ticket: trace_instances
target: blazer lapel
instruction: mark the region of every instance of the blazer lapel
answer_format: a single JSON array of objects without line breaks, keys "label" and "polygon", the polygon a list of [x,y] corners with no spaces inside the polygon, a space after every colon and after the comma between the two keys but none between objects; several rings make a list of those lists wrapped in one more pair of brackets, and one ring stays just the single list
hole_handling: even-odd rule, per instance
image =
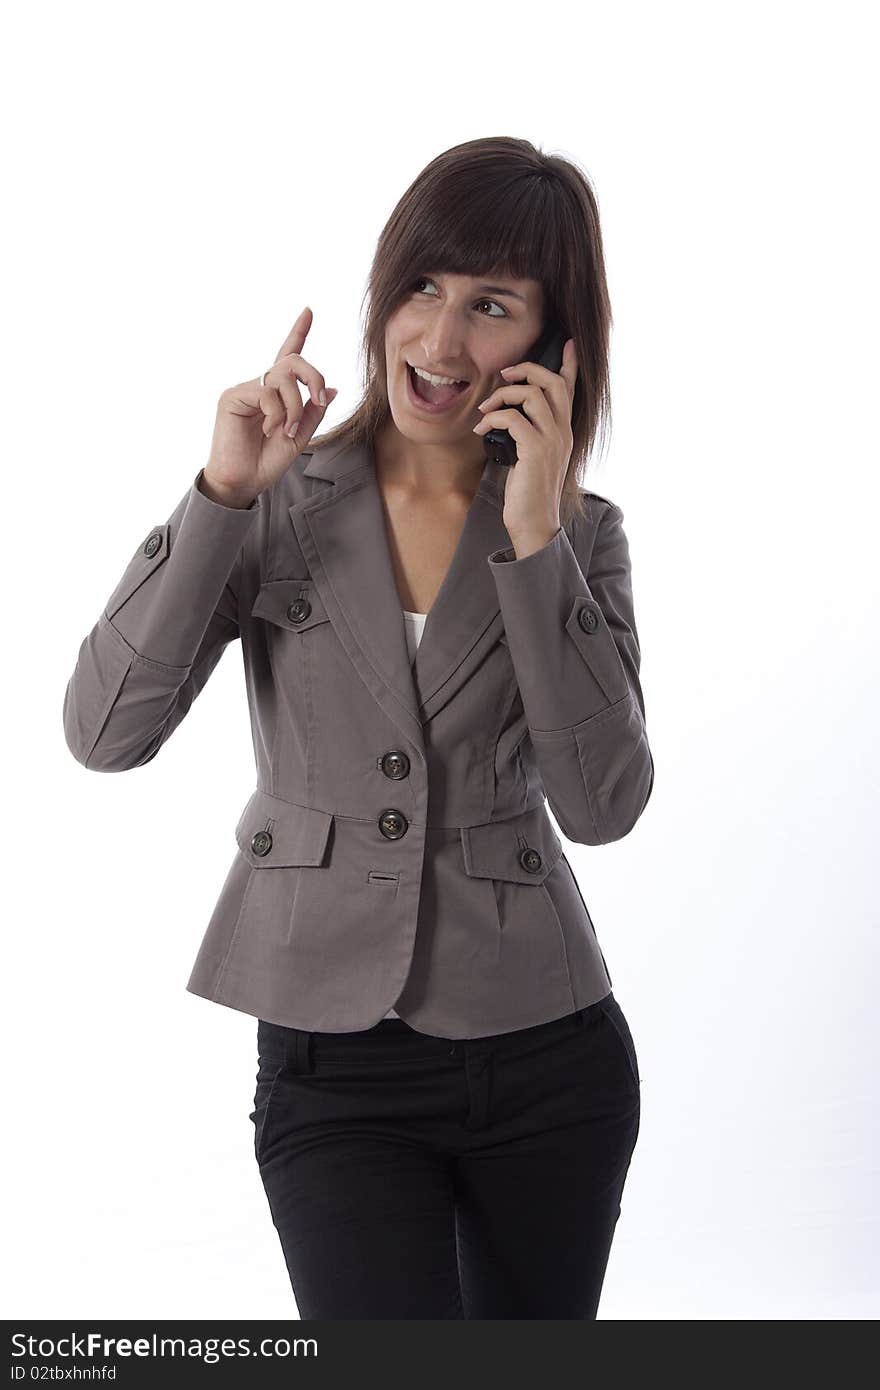
[{"label": "blazer lapel", "polygon": [[425,624],[423,635],[412,665],[408,655],[402,607],[396,586],[381,494],[378,487],[373,450],[368,445],[336,444],[313,450],[304,467],[304,474],[334,484],[289,507],[290,519],[331,622],[369,690],[410,739],[423,748],[423,725],[454,695],[500,634],[503,626],[488,555],[511,544],[502,520],[505,467],[487,459],[451,562]]}]

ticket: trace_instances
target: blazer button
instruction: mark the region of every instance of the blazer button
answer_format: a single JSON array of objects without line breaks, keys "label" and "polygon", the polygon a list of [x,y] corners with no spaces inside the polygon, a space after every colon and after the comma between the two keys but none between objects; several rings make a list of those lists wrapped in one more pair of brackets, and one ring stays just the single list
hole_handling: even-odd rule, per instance
[{"label": "blazer button", "polygon": [[592,633],[596,631],[599,625],[598,618],[594,610],[585,606],[579,610],[578,619],[579,624],[585,632]]},{"label": "blazer button", "polygon": [[161,548],[162,538],[159,533],[153,533],[146,542],[143,548],[143,553],[151,558]]},{"label": "blazer button", "polygon": [[406,753],[397,749],[384,753],[380,763],[381,769],[386,776],[393,780],[398,780],[407,776],[410,769],[410,762]]},{"label": "blazer button", "polygon": [[304,597],[299,597],[291,604],[287,608],[286,612],[288,620],[294,623],[299,623],[305,620],[311,614],[311,605],[308,599]]},{"label": "blazer button", "polygon": [[259,831],[252,837],[251,844],[252,851],[257,855],[262,857],[269,853],[272,847],[272,837],[270,833],[266,831]]},{"label": "blazer button", "polygon": [[378,822],[380,831],[386,838],[394,840],[400,838],[405,834],[408,827],[408,823],[403,813],[396,809],[387,809],[381,815]]},{"label": "blazer button", "polygon": [[531,873],[536,873],[540,871],[542,864],[542,858],[538,851],[532,848],[526,848],[520,854],[519,859],[522,867]]}]

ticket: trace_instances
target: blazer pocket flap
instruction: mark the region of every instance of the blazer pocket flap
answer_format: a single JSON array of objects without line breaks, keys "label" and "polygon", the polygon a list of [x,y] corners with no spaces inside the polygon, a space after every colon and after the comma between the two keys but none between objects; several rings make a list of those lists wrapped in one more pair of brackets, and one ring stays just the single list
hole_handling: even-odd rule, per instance
[{"label": "blazer pocket flap", "polygon": [[158,566],[166,559],[170,549],[170,523],[166,522],[159,526],[153,528],[138,548],[125,570],[122,577],[105,606],[105,614],[109,619],[113,616]]},{"label": "blazer pocket flap", "polygon": [[532,885],[542,883],[562,855],[562,844],[551,824],[545,809],[542,805],[509,819],[460,828],[466,874],[470,876],[504,880]]},{"label": "blazer pocket flap", "polygon": [[288,803],[259,790],[253,793],[238,822],[235,834],[240,851],[254,868],[268,868],[290,866],[319,866],[323,861],[333,815],[320,809]]},{"label": "blazer pocket flap", "polygon": [[263,618],[289,630],[302,632],[329,619],[313,579],[286,579],[266,582],[260,587],[251,611],[252,616]]}]

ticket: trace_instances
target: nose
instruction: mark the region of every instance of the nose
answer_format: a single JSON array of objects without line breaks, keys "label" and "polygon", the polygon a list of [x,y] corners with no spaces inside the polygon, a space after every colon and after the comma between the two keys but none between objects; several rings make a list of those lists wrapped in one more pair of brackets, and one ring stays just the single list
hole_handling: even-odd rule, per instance
[{"label": "nose", "polygon": [[430,324],[422,335],[422,344],[426,362],[436,365],[461,364],[463,339],[461,323],[455,310],[451,307],[438,309],[432,316]]}]

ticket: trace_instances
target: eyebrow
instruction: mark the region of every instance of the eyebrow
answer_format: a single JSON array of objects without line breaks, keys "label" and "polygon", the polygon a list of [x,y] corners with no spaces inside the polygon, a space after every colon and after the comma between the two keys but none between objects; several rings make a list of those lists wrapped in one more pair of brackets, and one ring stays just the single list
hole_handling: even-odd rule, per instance
[{"label": "eyebrow", "polygon": [[494,285],[484,284],[475,288],[475,293],[490,293],[507,297],[513,297],[526,304],[528,303],[526,297],[517,291],[502,286]]},{"label": "eyebrow", "polygon": [[477,292],[482,293],[492,293],[509,297],[514,297],[526,303],[525,296],[511,289],[505,288],[501,286],[487,285],[477,286]]}]

